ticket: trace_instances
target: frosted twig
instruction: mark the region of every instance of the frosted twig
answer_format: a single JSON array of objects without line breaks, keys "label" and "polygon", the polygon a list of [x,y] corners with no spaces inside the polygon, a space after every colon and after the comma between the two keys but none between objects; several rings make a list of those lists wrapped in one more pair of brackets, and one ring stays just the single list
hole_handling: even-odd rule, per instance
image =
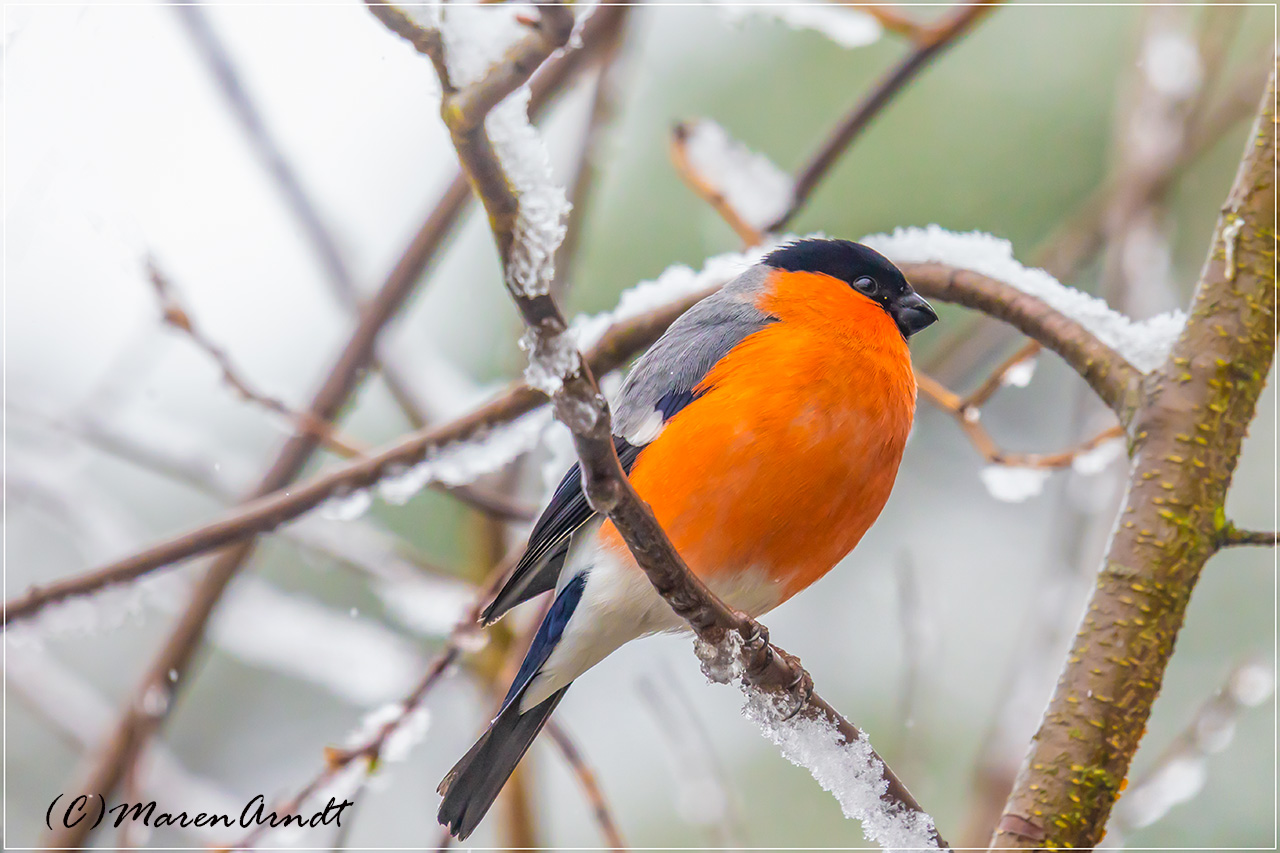
[{"label": "frosted twig", "polygon": [[564,728],[553,719],[547,723],[546,733],[561,753],[580,786],[602,835],[609,848],[615,851],[620,851],[629,849],[622,836],[611,809],[599,785],[594,772]]},{"label": "frosted twig", "polygon": [[332,451],[345,458],[363,455],[366,449],[354,440],[344,436],[329,422],[318,417],[311,411],[297,412],[279,399],[256,389],[240,372],[225,349],[208,337],[196,323],[178,298],[170,280],[159,268],[154,259],[147,259],[148,278],[156,293],[165,323],[183,334],[199,348],[211,357],[221,372],[223,380],[242,398],[284,418],[299,432],[316,438]]},{"label": "frosted twig", "polygon": [[764,230],[778,232],[785,228],[840,157],[855,139],[910,81],[939,54],[952,44],[971,26],[994,7],[1001,0],[981,0],[975,3],[961,5],[935,26],[930,27],[908,55],[876,84],[831,133],[796,176],[793,199],[788,209]]},{"label": "frosted twig", "polygon": [[[1021,287],[1007,281],[947,263],[916,263],[897,260],[891,248],[887,253],[898,265],[916,290],[924,296],[962,305],[1004,321],[1062,357],[1089,385],[1099,397],[1125,421],[1132,413],[1141,372],[1076,318]],[[890,247],[874,245],[872,238],[863,238],[883,251]],[[1092,300],[1086,293],[1081,298]]]},{"label": "frosted twig", "polygon": [[673,130],[670,151],[672,160],[678,174],[689,187],[718,213],[748,247],[760,244],[764,238],[762,229],[782,212],[790,202],[793,191],[790,178],[767,159],[733,139],[715,122],[703,119],[677,124]]},{"label": "frosted twig", "polygon": [[1120,424],[1110,427],[1068,449],[1048,454],[1007,452],[998,447],[982,423],[980,406],[970,403],[968,398],[962,398],[925,374],[917,371],[918,388],[923,396],[954,419],[977,450],[990,463],[1014,468],[1059,469],[1070,467],[1079,456],[1109,441],[1122,437],[1125,433]]}]

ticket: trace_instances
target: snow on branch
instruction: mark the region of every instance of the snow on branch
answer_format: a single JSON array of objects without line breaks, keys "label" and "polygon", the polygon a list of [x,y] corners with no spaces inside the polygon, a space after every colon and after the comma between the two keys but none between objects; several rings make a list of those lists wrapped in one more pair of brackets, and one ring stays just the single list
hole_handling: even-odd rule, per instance
[{"label": "snow on branch", "polygon": [[673,131],[671,151],[673,162],[682,179],[700,196],[707,200],[749,247],[760,243],[764,229],[786,211],[794,197],[792,179],[764,155],[755,152],[729,135],[719,124],[709,119],[699,119],[678,124]]},{"label": "snow on branch", "polygon": [[931,816],[888,796],[887,768],[864,735],[852,739],[826,716],[796,716],[788,720],[773,707],[773,697],[766,694],[749,695],[743,714],[758,726],[764,735],[778,747],[782,755],[794,764],[809,771],[815,780],[839,802],[845,817],[861,821],[865,837],[887,850],[937,849],[939,838]]},{"label": "snow on branch", "polygon": [[[704,654],[704,671],[714,675],[742,676],[745,692],[771,726],[799,717],[794,730],[805,748],[790,751],[791,759],[812,757],[815,776],[828,777],[823,761],[846,756],[833,787],[851,779],[881,807],[871,807],[856,795],[850,799],[852,813],[865,819],[867,831],[888,844],[909,836],[937,847],[940,841],[932,822],[888,768],[870,750],[863,735],[813,692],[812,681],[797,659],[769,644],[765,629],[746,615],[728,609],[688,568],[623,473],[614,448],[609,408],[556,303],[544,289],[519,286],[510,269],[519,252],[499,213],[519,205],[510,181],[482,132],[463,135],[447,104],[443,113],[451,129],[458,156],[489,215],[506,274],[507,288],[528,329],[524,344],[530,353],[531,371],[551,396],[556,415],[571,431],[583,473],[584,489],[594,509],[610,517],[655,588],[698,635],[698,648],[715,650],[709,657],[724,659],[719,668],[710,666]],[[569,14],[559,6],[542,7],[543,21],[554,16],[563,19],[547,28],[561,31]],[[448,100],[449,70],[445,62],[432,58]],[[880,827],[882,819],[895,829]]]},{"label": "snow on branch", "polygon": [[1043,270],[1025,267],[1014,258],[1010,241],[979,232],[956,233],[936,225],[896,229],[892,234],[877,234],[862,238],[865,243],[898,263],[938,263],[969,270],[1007,283],[1077,322],[1102,342],[1143,372],[1150,372],[1163,362],[1186,321],[1185,313],[1178,311],[1161,314],[1143,321],[1135,321],[1113,309],[1102,299],[1062,284]]},{"label": "snow on branch", "polygon": [[762,18],[777,21],[797,30],[810,30],[820,33],[842,48],[850,49],[869,45],[878,41],[884,31],[877,18],[858,8],[834,4],[800,4],[778,3],[763,5],[745,5],[724,1],[720,6],[726,19],[737,22],[750,18]]}]

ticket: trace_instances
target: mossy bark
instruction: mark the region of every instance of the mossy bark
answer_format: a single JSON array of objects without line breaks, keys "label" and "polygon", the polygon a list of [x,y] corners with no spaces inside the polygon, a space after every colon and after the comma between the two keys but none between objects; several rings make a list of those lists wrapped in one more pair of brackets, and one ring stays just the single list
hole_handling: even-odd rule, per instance
[{"label": "mossy bark", "polygon": [[993,848],[1091,847],[1100,841],[1146,725],[1200,571],[1217,548],[1225,521],[1223,506],[1242,444],[1275,355],[1275,78],[1274,69],[1232,190],[1224,206],[1185,327],[1165,364],[1144,379],[1141,399],[1130,423],[1131,468],[1127,494],[1094,592],[1055,691],[992,841]]}]

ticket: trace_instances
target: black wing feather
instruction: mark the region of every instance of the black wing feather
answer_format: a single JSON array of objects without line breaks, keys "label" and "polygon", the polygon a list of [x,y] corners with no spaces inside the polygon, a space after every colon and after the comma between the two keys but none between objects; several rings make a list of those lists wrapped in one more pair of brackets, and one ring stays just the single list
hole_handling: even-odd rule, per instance
[{"label": "black wing feather", "polygon": [[[563,478],[531,532],[526,550],[507,582],[482,614],[482,622],[487,625],[497,620],[513,607],[554,588],[566,555],[571,535],[595,514],[582,491],[580,467],[576,461]],[[614,445],[624,471],[629,474],[643,447],[635,447],[619,436],[614,436]]]}]

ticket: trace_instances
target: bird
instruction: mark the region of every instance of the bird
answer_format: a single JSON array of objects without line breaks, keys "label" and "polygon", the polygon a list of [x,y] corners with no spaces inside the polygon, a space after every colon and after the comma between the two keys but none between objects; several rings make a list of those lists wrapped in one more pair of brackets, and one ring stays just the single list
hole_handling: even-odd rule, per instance
[{"label": "bird", "polygon": [[[851,552],[879,515],[891,492],[914,417],[917,387],[906,340],[937,320],[936,313],[889,260],[865,245],[846,240],[809,238],[784,244],[681,315],[632,367],[614,405],[613,441],[622,467],[690,569],[730,606],[757,618],[818,580]],[[441,781],[438,820],[460,841],[473,832],[573,681],[626,642],[655,633],[688,629],[650,584],[611,523],[591,510],[575,463],[564,476],[532,529],[525,551],[481,618],[488,626],[522,603],[549,591],[555,594],[493,723]]]}]

